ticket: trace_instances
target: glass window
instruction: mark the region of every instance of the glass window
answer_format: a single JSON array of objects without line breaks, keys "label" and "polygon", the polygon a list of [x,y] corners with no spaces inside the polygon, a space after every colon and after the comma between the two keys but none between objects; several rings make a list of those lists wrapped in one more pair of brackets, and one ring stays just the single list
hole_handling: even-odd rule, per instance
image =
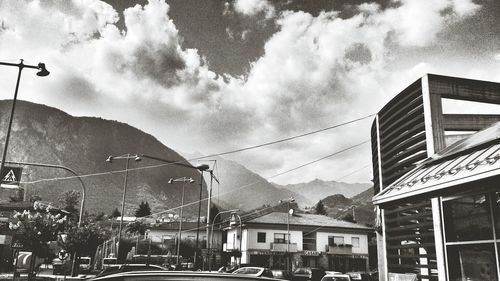
[{"label": "glass window", "polygon": [[493,243],[485,243],[487,244],[459,245],[448,246],[448,267],[450,280],[497,280],[496,263]]},{"label": "glass window", "polygon": [[287,234],[285,233],[275,233],[274,236],[274,243],[287,243],[288,239],[287,238]]},{"label": "glass window", "polygon": [[344,244],[344,237],[340,236],[329,236],[328,239],[328,244],[329,246],[342,245]]},{"label": "glass window", "polygon": [[449,242],[464,241],[493,239],[489,205],[489,200],[485,194],[479,194],[446,201],[443,202],[443,212],[445,225],[446,241]]},{"label": "glass window", "polygon": [[257,235],[257,242],[260,243],[265,243],[266,241],[266,233],[264,232],[258,232]]},{"label": "glass window", "polygon": [[352,237],[351,239],[351,243],[354,249],[355,248],[359,248],[360,246],[360,238],[358,237]]}]

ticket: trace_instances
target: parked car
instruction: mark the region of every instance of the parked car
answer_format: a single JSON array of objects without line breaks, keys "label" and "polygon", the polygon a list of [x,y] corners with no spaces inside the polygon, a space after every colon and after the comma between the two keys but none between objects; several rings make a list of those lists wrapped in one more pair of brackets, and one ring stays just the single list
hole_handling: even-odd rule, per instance
[{"label": "parked car", "polygon": [[135,264],[124,264],[122,265],[116,265],[110,266],[104,269],[96,275],[96,277],[100,277],[122,272],[141,271],[167,271],[168,269],[157,265]]},{"label": "parked car", "polygon": [[232,272],[232,274],[240,274],[251,275],[257,277],[263,277],[274,278],[274,276],[271,270],[267,268],[261,267],[242,267]]},{"label": "parked car", "polygon": [[78,260],[78,265],[81,272],[88,272],[90,271],[92,266],[91,259],[90,257],[80,257]]},{"label": "parked car", "polygon": [[357,280],[366,281],[372,281],[372,278],[370,274],[366,272],[347,272],[346,274],[350,275],[351,279],[354,281],[359,281]]},{"label": "parked car", "polygon": [[273,269],[271,270],[275,279],[290,280],[292,280],[292,272],[285,270]]},{"label": "parked car", "polygon": [[207,281],[251,281],[274,280],[279,281],[278,279],[274,279],[263,277],[256,277],[251,275],[205,272],[181,271],[152,271],[148,272],[142,271],[137,271],[135,272],[126,272],[113,274],[94,278],[88,280],[95,281],[130,281],[153,280],[187,280],[196,281],[200,280]]},{"label": "parked car", "polygon": [[320,268],[310,268],[305,267],[301,268],[297,268],[293,273],[292,281],[320,281],[322,277],[326,275],[325,270],[324,270]]},{"label": "parked car", "polygon": [[109,258],[104,258],[102,262],[102,269],[105,269],[109,267],[117,264],[117,258],[115,257],[107,257]]},{"label": "parked car", "polygon": [[351,277],[349,275],[345,274],[327,274],[320,280],[323,281],[352,281]]}]

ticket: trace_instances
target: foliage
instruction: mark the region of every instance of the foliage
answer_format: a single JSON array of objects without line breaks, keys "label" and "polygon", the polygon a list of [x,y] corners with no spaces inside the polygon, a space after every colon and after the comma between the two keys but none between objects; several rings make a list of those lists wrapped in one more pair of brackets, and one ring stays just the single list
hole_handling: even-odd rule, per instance
[{"label": "foliage", "polygon": [[78,216],[78,211],[79,213],[77,206],[79,205],[80,199],[80,192],[73,190],[69,190],[64,192],[57,198],[62,209],[65,210],[70,213],[70,217],[74,220],[76,220]]},{"label": "foliage", "polygon": [[316,213],[317,214],[323,215],[327,215],[327,213],[324,205],[322,201],[323,200],[319,200],[315,207]]},{"label": "foliage", "polygon": [[86,221],[79,227],[74,224],[69,227],[66,232],[66,238],[63,243],[61,241],[61,246],[67,251],[71,253],[76,252],[81,256],[94,256],[97,246],[110,238],[110,232],[96,223]]},{"label": "foliage", "polygon": [[133,222],[127,224],[126,232],[129,233],[133,234],[138,235],[138,234],[143,235],[145,234],[149,227],[146,223],[145,223],[141,221],[137,220]]},{"label": "foliage", "polygon": [[120,210],[119,212],[118,208],[115,208],[112,212],[110,216],[110,218],[114,218],[122,216],[121,215]]},{"label": "foliage", "polygon": [[342,220],[350,222],[356,223],[356,219],[355,221],[353,214],[350,212],[348,213],[344,216],[343,215]]},{"label": "foliage", "polygon": [[141,201],[138,208],[135,212],[135,216],[138,217],[142,217],[151,215],[151,209],[148,202]]},{"label": "foliage", "polygon": [[56,209],[50,205],[46,205],[39,202],[34,202],[34,212],[25,210],[21,213],[16,211],[13,216],[14,222],[9,222],[9,228],[16,233],[21,234],[27,246],[39,257],[46,257],[49,253],[48,243],[51,241],[57,241],[59,234],[67,227],[67,217],[60,214],[55,215],[52,213]]}]

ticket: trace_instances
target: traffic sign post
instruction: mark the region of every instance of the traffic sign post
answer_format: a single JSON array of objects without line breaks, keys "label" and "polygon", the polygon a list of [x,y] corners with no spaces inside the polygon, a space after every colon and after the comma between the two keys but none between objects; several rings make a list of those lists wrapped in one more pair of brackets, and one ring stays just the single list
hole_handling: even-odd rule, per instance
[{"label": "traffic sign post", "polygon": [[0,187],[8,189],[18,189],[21,178],[22,172],[22,167],[18,167],[4,166],[2,170],[0,172]]},{"label": "traffic sign post", "polygon": [[58,258],[62,261],[62,269],[64,273],[64,281],[66,280],[66,269],[65,265],[66,265],[64,261],[69,257],[69,253],[65,250],[60,250],[58,254]]}]

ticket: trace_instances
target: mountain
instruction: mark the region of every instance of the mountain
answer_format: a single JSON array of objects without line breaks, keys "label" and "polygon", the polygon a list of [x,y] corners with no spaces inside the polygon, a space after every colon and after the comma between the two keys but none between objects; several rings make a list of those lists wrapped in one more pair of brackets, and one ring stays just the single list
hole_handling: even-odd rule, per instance
[{"label": "mountain", "polygon": [[337,194],[341,194],[348,198],[356,195],[364,191],[369,188],[372,184],[364,183],[348,183],[332,181],[325,181],[318,179],[305,183],[301,183],[284,185],[279,185],[275,184],[275,186],[280,188],[285,189],[303,196],[308,198],[312,203],[310,206],[313,206],[320,200],[331,195]]},{"label": "mountain", "polygon": [[[210,160],[216,160],[216,164],[214,170],[214,175],[220,180],[220,185],[213,181],[213,202],[225,209],[239,208],[243,211],[248,211],[265,206],[278,204],[279,200],[294,197],[299,206],[304,206],[311,203],[308,198],[289,190],[277,188],[271,183],[259,175],[251,171],[237,162],[220,157],[215,157]],[[195,158],[202,157],[200,153],[190,154],[184,153],[185,158]],[[205,182],[210,183],[209,175],[205,175]],[[199,164],[199,162],[192,162],[193,166]]]},{"label": "mountain", "polygon": [[[92,117],[75,117],[55,108],[23,101],[17,101],[6,161],[41,163],[65,166],[79,174],[87,189],[86,210],[90,213],[104,212],[109,215],[114,208],[120,209],[124,185],[126,160],[117,158],[111,163],[106,162],[108,155],[143,154],[151,155],[175,161],[186,161],[178,153],[164,145],[152,136],[124,123]],[[154,212],[164,211],[181,206],[182,183],[168,184],[169,178],[191,177],[197,180],[195,184],[185,183],[185,204],[197,201],[199,197],[199,174],[197,170],[181,166],[161,163],[155,160],[143,159],[139,162],[130,159],[129,165],[125,215],[132,215],[141,201],[148,201]],[[64,170],[44,167],[23,166],[21,185],[26,191],[26,198],[37,194],[45,201],[57,202],[57,198],[65,191],[70,190],[82,191],[79,182]],[[9,115],[12,104],[11,100],[2,100],[0,106],[0,144],[4,144]],[[197,203],[183,209],[187,217],[198,213]],[[14,194],[12,190],[0,189],[0,201],[5,201]],[[207,196],[204,188],[203,197]]]},{"label": "mountain", "polygon": [[339,194],[331,195],[321,200],[324,205],[327,213],[327,215],[335,218],[346,219],[354,219],[356,222],[367,225],[374,225],[374,219],[375,217],[373,205],[371,201],[373,194],[373,190],[374,189],[370,188],[351,198],[346,198],[343,194]]}]

